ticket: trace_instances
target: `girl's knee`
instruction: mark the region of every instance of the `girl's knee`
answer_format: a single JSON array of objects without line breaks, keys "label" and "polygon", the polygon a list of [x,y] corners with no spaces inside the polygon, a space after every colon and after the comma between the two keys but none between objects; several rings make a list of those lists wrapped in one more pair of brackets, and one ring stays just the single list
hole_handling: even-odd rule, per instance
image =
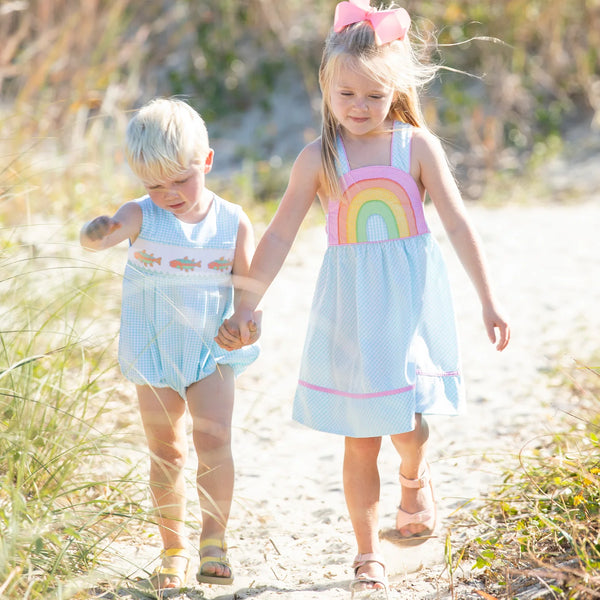
[{"label": "girl's knee", "polygon": [[345,452],[347,456],[355,454],[361,457],[367,457],[378,456],[381,445],[382,437],[357,438],[351,437],[345,437]]}]

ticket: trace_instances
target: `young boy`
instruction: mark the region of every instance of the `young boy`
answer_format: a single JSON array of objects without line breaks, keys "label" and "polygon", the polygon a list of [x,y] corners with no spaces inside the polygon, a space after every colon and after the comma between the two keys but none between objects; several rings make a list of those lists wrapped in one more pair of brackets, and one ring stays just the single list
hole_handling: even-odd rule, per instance
[{"label": "young boy", "polygon": [[186,405],[193,419],[193,442],[198,458],[197,487],[202,513],[199,582],[230,584],[234,577],[226,556],[225,534],[233,494],[234,468],[231,451],[231,425],[235,376],[256,359],[259,351],[255,344],[232,352],[223,350],[213,341],[223,320],[233,312],[234,286],[247,275],[255,244],[250,220],[239,206],[226,201],[205,187],[205,177],[211,170],[214,156],[202,117],[181,100],[156,99],[143,106],[128,124],[126,135],[127,159],[133,171],[145,187],[148,195],[122,205],[113,216],[99,216],[84,225],[79,238],[83,247],[93,250],[106,249],[128,239],[130,244],[123,284],[119,361],[123,375],[136,385],[139,407],[150,454],[150,487],[163,546],[161,565],[154,572],[148,583],[157,590],[184,586],[190,565],[184,528],[186,506],[184,472],[187,456]]}]

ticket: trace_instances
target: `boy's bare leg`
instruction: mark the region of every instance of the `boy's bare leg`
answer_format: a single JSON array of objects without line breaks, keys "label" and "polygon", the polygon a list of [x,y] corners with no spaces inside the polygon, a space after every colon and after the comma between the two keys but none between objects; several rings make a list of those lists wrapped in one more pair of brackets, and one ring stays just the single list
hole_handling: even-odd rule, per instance
[{"label": "boy's bare leg", "polygon": [[[153,388],[149,386],[137,386],[138,398],[141,416],[150,452],[150,489],[157,515],[157,522],[164,549],[186,548],[186,541],[184,520],[186,507],[184,472],[187,457],[186,414],[186,405],[182,397],[171,388]],[[166,575],[161,575],[156,585],[161,588],[176,587],[185,584],[176,577],[171,578]],[[173,557],[173,561],[186,559]]]},{"label": "boy's bare leg", "polygon": [[[193,439],[198,458],[197,486],[202,513],[202,526],[201,541],[211,538],[224,539],[231,506],[234,484],[234,467],[231,449],[231,423],[234,398],[235,381],[233,371],[229,366],[218,365],[217,370],[211,375],[189,387],[187,391],[187,400],[193,419]],[[227,577],[231,574],[229,567],[216,562],[208,562],[203,567],[203,574]],[[209,546],[202,550],[204,556],[222,556],[223,552],[220,548]]]}]

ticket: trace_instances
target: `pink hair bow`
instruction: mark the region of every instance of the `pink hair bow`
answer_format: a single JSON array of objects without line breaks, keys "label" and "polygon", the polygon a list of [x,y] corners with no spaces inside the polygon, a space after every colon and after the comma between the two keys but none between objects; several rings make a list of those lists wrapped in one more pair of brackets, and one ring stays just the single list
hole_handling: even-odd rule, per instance
[{"label": "pink hair bow", "polygon": [[375,33],[375,39],[378,46],[398,39],[403,40],[409,28],[411,20],[409,14],[404,8],[382,11],[378,11],[370,7],[369,0],[351,0],[337,3],[334,19],[334,31],[339,32],[346,26],[363,21],[368,21]]}]

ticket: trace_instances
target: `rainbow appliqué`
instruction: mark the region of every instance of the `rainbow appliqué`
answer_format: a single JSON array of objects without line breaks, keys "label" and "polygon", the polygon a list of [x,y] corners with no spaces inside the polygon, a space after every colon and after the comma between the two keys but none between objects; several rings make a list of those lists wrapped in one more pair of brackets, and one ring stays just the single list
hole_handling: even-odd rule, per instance
[{"label": "rainbow appliqu\u00e9", "polygon": [[416,183],[408,173],[388,166],[372,166],[355,169],[344,174],[341,178],[344,201],[329,201],[327,224],[329,245],[339,245],[382,241],[381,238],[370,240],[368,233],[368,222],[374,216],[385,225],[388,240],[406,238],[429,233],[423,211],[423,206]]}]

